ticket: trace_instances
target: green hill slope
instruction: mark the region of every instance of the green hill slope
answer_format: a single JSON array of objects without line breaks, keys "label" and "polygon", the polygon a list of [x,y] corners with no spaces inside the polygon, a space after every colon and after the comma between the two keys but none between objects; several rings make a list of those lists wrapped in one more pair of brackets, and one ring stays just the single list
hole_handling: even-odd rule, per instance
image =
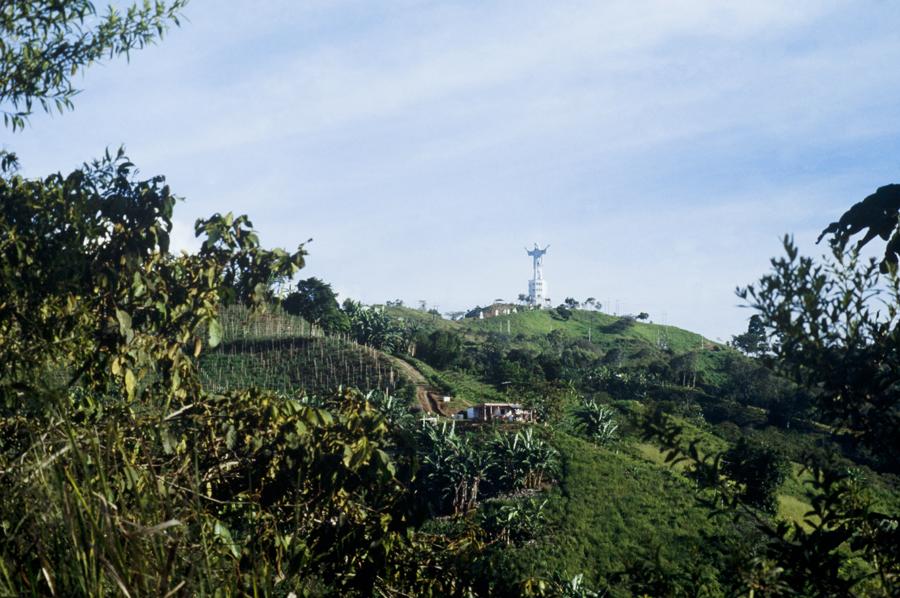
[{"label": "green hill slope", "polygon": [[200,369],[206,388],[217,391],[254,387],[286,392],[304,392],[311,395],[328,394],[340,386],[358,388],[362,390],[385,390],[391,393],[404,393],[411,385],[408,379],[389,357],[376,350],[361,346],[344,336],[327,336],[305,321],[275,308],[260,314],[253,314],[239,307],[231,307],[223,315],[223,342],[213,350],[201,355]]},{"label": "green hill slope", "polygon": [[581,310],[572,310],[570,319],[554,318],[555,310],[527,310],[518,313],[481,320],[473,318],[462,320],[459,325],[464,329],[485,333],[492,332],[507,333],[513,337],[521,336],[527,339],[543,337],[555,330],[559,330],[568,337],[574,339],[588,339],[602,347],[611,347],[619,340],[634,340],[656,346],[661,346],[667,343],[672,350],[679,353],[700,349],[715,344],[697,334],[676,327],[642,322],[630,322],[627,318],[614,316],[600,312]]},{"label": "green hill slope", "polygon": [[[777,512],[765,516],[804,524],[812,501],[808,474],[796,465],[807,452],[822,451],[828,437],[814,422],[790,417],[775,426],[768,409],[790,394],[756,363],[730,349],[682,329],[575,309],[567,319],[550,310],[529,311],[482,320],[449,321],[415,309],[386,307],[402,340],[391,357],[338,336],[325,336],[305,322],[277,311],[256,317],[233,309],[226,320],[225,343],[202,358],[203,372],[211,388],[234,388],[251,385],[285,391],[324,393],[341,384],[402,393],[426,385],[454,399],[440,408],[447,415],[468,405],[489,401],[521,402],[549,416],[537,430],[558,450],[561,467],[556,480],[535,495],[544,504],[542,529],[529,540],[510,543],[489,541],[487,570],[473,570],[473,575],[501,593],[515,593],[528,578],[569,578],[580,573],[587,584],[612,596],[647,595],[724,595],[735,571],[735,547],[760,542],[753,527],[716,517],[698,497],[698,486],[684,466],[671,467],[660,447],[643,439],[637,421],[652,408],[662,408],[685,426],[687,440],[696,440],[702,455],[726,450],[743,437],[781,452],[788,461],[789,474],[775,496]],[[592,441],[579,422],[579,412],[588,398],[608,406],[619,429],[607,444]],[[878,504],[893,512],[898,507],[898,480],[880,475],[847,453],[837,455],[848,468],[857,468],[869,481]],[[429,533],[477,523],[488,503],[481,503],[471,513],[430,519],[424,527]],[[475,446],[488,446],[500,428],[459,425]],[[495,503],[518,505],[535,494],[513,494],[490,499]],[[408,364],[416,374],[412,383],[401,372]]]},{"label": "green hill slope", "polygon": [[576,437],[561,433],[554,436],[555,446],[562,452],[563,468],[560,483],[549,495],[547,529],[533,543],[509,550],[499,558],[494,570],[502,572],[510,582],[530,576],[547,577],[560,570],[572,575],[581,572],[592,587],[602,587],[608,584],[612,595],[628,596],[633,586],[642,573],[636,569],[639,559],[658,560],[672,570],[692,570],[712,586],[718,585],[715,569],[708,564],[721,556],[710,538],[725,542],[729,535],[709,519],[709,512],[697,504],[692,483],[672,470],[620,452],[599,447]]}]

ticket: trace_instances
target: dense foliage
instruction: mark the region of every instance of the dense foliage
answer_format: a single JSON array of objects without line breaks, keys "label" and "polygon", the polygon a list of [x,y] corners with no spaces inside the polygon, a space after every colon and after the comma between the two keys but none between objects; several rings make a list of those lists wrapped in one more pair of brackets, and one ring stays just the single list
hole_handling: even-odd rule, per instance
[{"label": "dense foliage", "polygon": [[875,260],[864,261],[856,254],[845,254],[836,248],[832,258],[820,263],[800,255],[790,240],[785,239],[786,257],[772,260],[773,272],[742,291],[741,296],[750,301],[770,330],[770,364],[803,386],[811,389],[818,414],[827,422],[843,429],[843,435],[869,453],[870,457],[895,472],[900,471],[900,395],[896,386],[900,369],[900,329],[897,325],[900,306],[900,284],[894,270],[882,275]]},{"label": "dense foliage", "polygon": [[423,454],[422,478],[427,488],[427,494],[437,499],[432,506],[437,513],[450,512],[457,515],[473,510],[484,497],[521,489],[538,490],[556,475],[558,464],[556,450],[528,428],[523,431],[503,433],[496,432],[490,439],[475,433],[458,433],[454,425],[445,423],[440,425],[426,425],[421,429],[419,446]]},{"label": "dense foliage", "polygon": [[408,498],[402,478],[408,479],[411,453],[393,438],[382,417],[360,397],[348,394],[335,399],[338,410],[322,410],[297,401],[251,393],[194,397],[192,403],[162,417],[142,402],[143,413],[136,415],[119,396],[97,398],[76,392],[59,405],[51,421],[5,420],[4,438],[13,433],[26,445],[20,454],[4,442],[2,513],[16,515],[15,524],[3,530],[0,557],[0,593],[7,595],[42,593],[105,595],[117,588],[131,595],[165,595],[170,589],[192,594],[213,591],[240,594],[256,589],[269,593],[280,587],[302,592],[330,588],[367,595],[385,569],[391,540],[407,526]]},{"label": "dense foliage", "polygon": [[[895,547],[900,543],[900,521],[895,508],[885,511],[874,498],[865,473],[837,456],[836,446],[848,445],[850,454],[886,472],[897,473],[897,431],[900,418],[896,393],[897,369],[897,311],[900,304],[896,271],[896,236],[891,237],[900,209],[896,201],[896,186],[883,187],[850,210],[822,233],[832,236],[832,255],[820,263],[801,255],[789,238],[785,239],[786,258],[772,259],[773,272],[739,293],[759,314],[754,336],[764,331],[765,361],[804,389],[816,416],[833,425],[830,452],[807,452],[798,458],[810,473],[811,507],[800,522],[771,521],[754,510],[775,511],[774,491],[787,477],[787,465],[774,449],[753,445],[742,438],[735,447],[723,453],[702,454],[694,442],[685,446],[683,430],[667,416],[658,413],[647,425],[648,434],[670,448],[669,459],[689,462],[697,479],[713,493],[709,503],[725,505],[725,512],[752,522],[767,538],[762,550],[749,564],[746,584],[758,592],[775,595],[896,595],[900,589],[900,564]],[[862,260],[856,252],[844,253],[849,238],[868,227],[860,246],[877,236],[890,240],[882,263]]]},{"label": "dense foliage", "polygon": [[190,359],[201,351],[204,336],[213,347],[221,341],[221,326],[216,317],[222,302],[261,302],[271,281],[293,275],[303,264],[303,246],[293,253],[262,250],[247,218],[217,215],[197,222],[197,233],[205,238],[198,254],[175,256],[168,251],[174,198],[161,176],[143,181],[132,180],[132,164],[119,152],[64,176],[56,174],[41,180],[28,180],[18,176],[0,179],[0,288],[0,396],[8,408],[29,400],[55,382],[63,390],[77,383],[98,392],[120,387],[130,401],[143,392],[178,401],[186,400],[194,371]]},{"label": "dense foliage", "polygon": [[343,310],[349,319],[350,325],[350,334],[358,343],[380,349],[391,351],[400,345],[402,336],[400,328],[395,321],[378,308],[364,306],[348,298],[343,304]]},{"label": "dense foliage", "polygon": [[297,282],[297,290],[284,297],[282,301],[282,306],[288,313],[300,316],[309,321],[323,328],[325,332],[332,334],[349,331],[350,323],[348,316],[341,310],[331,285],[314,277]]},{"label": "dense foliage", "polygon": [[722,471],[739,485],[739,497],[746,503],[771,513],[775,513],[777,509],[777,493],[789,474],[790,465],[785,456],[773,448],[753,442],[742,436],[737,444],[724,453]]}]

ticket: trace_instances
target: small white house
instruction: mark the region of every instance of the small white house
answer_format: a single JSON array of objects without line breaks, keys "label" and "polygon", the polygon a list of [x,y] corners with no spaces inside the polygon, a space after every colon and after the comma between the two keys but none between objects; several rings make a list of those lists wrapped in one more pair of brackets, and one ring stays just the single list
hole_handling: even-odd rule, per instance
[{"label": "small white house", "polygon": [[521,404],[505,403],[484,403],[479,405],[471,406],[466,409],[461,411],[456,414],[456,419],[470,421],[487,422],[491,421],[514,422],[518,422],[533,421],[533,414],[531,410],[524,408]]}]

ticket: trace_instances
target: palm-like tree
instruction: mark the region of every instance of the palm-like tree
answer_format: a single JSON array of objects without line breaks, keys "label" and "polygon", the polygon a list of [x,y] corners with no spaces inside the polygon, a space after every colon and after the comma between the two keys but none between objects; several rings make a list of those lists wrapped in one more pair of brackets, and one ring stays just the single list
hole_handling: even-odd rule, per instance
[{"label": "palm-like tree", "polygon": [[544,440],[534,434],[534,429],[530,427],[514,434],[497,434],[491,444],[496,477],[503,487],[510,489],[517,489],[521,488],[534,489],[540,488],[556,471],[558,464],[558,452]]},{"label": "palm-like tree", "polygon": [[528,500],[516,500],[509,502],[490,502],[480,511],[481,527],[498,540],[508,545],[532,540],[540,530],[546,520],[545,508],[548,502],[547,498],[541,501],[532,498]]},{"label": "palm-like tree", "polygon": [[374,390],[368,392],[365,396],[365,400],[369,402],[378,412],[380,412],[389,423],[400,428],[409,428],[414,425],[415,420],[406,401],[382,391]]},{"label": "palm-like tree", "polygon": [[581,408],[578,412],[581,427],[592,440],[602,445],[608,444],[616,438],[618,427],[614,412],[611,408],[598,402],[594,399],[589,399],[584,401]]},{"label": "palm-like tree", "polygon": [[390,316],[377,309],[371,307],[367,308],[356,302],[348,300],[344,302],[343,308],[350,320],[351,332],[358,343],[389,351],[396,349],[401,344],[402,336],[398,327]]},{"label": "palm-like tree", "polygon": [[450,506],[455,515],[467,512],[475,507],[477,503],[480,485],[490,469],[489,454],[473,443],[468,436],[464,436],[457,433],[453,424],[435,425],[426,422],[423,427],[424,443],[427,447],[423,461],[424,477]]},{"label": "palm-like tree", "polygon": [[592,333],[594,322],[595,312],[600,309],[600,305],[594,297],[590,297],[585,300],[584,304],[590,308],[591,312],[591,321],[588,332],[588,338],[589,343],[592,339]]}]

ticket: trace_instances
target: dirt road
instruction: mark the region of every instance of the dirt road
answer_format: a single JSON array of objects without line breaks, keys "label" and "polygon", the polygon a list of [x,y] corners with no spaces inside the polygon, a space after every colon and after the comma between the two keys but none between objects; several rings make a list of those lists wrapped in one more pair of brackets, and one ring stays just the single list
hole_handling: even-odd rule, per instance
[{"label": "dirt road", "polygon": [[412,365],[400,358],[393,356],[388,356],[396,367],[400,370],[412,381],[415,386],[417,400],[425,413],[443,415],[449,415],[444,411],[442,402],[443,393],[431,386],[423,374]]}]

